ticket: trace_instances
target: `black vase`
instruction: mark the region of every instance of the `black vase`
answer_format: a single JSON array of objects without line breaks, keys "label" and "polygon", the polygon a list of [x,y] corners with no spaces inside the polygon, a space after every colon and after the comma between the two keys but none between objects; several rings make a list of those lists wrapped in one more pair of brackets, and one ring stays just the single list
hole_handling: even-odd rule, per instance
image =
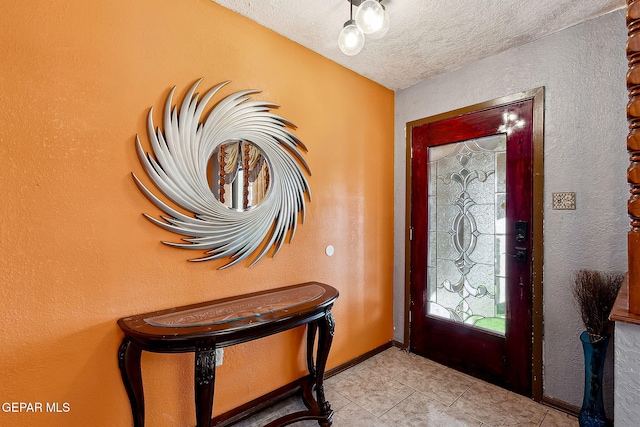
[{"label": "black vase", "polygon": [[609,336],[603,337],[594,342],[590,341],[589,334],[585,331],[580,336],[584,352],[585,368],[585,382],[583,402],[579,415],[579,423],[580,427],[604,427],[606,424],[606,418],[603,401],[603,368],[609,340]]}]

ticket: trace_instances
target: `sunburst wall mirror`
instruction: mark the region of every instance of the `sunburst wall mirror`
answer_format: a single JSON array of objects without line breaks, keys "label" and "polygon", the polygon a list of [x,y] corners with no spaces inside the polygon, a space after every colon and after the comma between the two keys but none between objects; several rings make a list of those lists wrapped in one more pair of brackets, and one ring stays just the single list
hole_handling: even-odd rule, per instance
[{"label": "sunburst wall mirror", "polygon": [[[162,241],[172,247],[204,251],[202,255],[189,261],[229,259],[220,269],[231,266],[256,253],[249,266],[258,262],[274,247],[273,256],[277,254],[287,237],[290,243],[294,236],[299,216],[304,222],[305,198],[311,201],[311,193],[305,173],[311,176],[311,171],[300,150],[307,151],[306,146],[290,131],[296,128],[291,122],[271,112],[280,105],[264,101],[252,100],[250,95],[261,92],[257,90],[243,90],[224,97],[207,112],[207,104],[227,82],[221,83],[209,89],[201,98],[196,90],[202,79],[193,84],[184,97],[180,106],[172,104],[176,88],[171,89],[164,106],[162,128],[155,128],[153,121],[153,106],[149,111],[146,125],[151,152],[145,152],[137,135],[136,146],[139,159],[149,178],[166,199],[157,196],[132,172],[135,183],[145,196],[164,213],[159,219],[145,213],[145,217],[157,226],[183,237],[180,242]],[[180,211],[167,204],[167,199],[184,211]]]}]

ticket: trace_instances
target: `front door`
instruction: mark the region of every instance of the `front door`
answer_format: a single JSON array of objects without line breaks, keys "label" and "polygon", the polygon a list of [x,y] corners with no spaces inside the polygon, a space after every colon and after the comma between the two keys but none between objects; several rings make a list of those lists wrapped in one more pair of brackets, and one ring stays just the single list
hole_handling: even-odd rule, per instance
[{"label": "front door", "polygon": [[411,176],[411,225],[412,232],[410,270],[410,346],[412,351],[446,365],[528,396],[532,396],[532,367],[533,307],[532,300],[534,236],[541,236],[538,223],[534,224],[534,125],[534,98],[530,97],[442,119],[427,119],[410,124],[412,157]]}]

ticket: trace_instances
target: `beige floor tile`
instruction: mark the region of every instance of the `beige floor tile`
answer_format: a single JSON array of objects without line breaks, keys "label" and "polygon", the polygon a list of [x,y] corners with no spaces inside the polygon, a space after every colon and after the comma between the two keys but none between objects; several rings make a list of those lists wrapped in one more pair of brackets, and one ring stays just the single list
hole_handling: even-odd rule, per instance
[{"label": "beige floor tile", "polygon": [[417,357],[422,357],[417,355],[406,350],[395,347],[392,347],[385,351],[385,352],[397,358],[402,362],[406,362],[410,363]]},{"label": "beige floor tile", "polygon": [[500,405],[500,409],[507,415],[506,426],[520,426],[527,427],[530,425],[534,427],[538,427],[544,418],[547,412],[547,408],[529,398],[510,392],[508,395],[506,400]]},{"label": "beige floor tile", "polygon": [[[364,362],[325,380],[326,396],[335,412],[333,427],[562,427],[578,427],[576,418],[537,403],[532,400],[468,376],[424,358],[395,348],[390,348]],[[291,398],[247,420],[237,423],[235,427],[261,427],[280,416],[305,409],[300,398]],[[295,427],[314,427],[318,425],[316,421],[303,421],[291,425]]]},{"label": "beige floor tile", "polygon": [[355,404],[351,403],[334,414],[332,427],[396,427],[392,424],[388,424],[364,409]]},{"label": "beige floor tile", "polygon": [[[319,425],[317,421],[309,420],[305,420],[307,421],[301,421],[294,423],[288,425],[288,426],[295,427],[318,427]],[[259,426],[255,426],[258,427],[264,427],[261,425]]]},{"label": "beige floor tile", "polygon": [[381,417],[382,420],[395,427],[479,427],[481,423],[469,416],[454,410],[420,392],[415,392]]},{"label": "beige floor tile", "polygon": [[484,423],[495,427],[502,426],[508,418],[508,414],[503,411],[501,405],[506,402],[509,396],[509,392],[496,386],[479,381],[475,383],[458,399],[453,403],[452,408],[474,417]]},{"label": "beige floor tile", "polygon": [[505,390],[493,385],[482,382],[478,382],[465,393],[452,407],[472,416],[487,424],[494,426],[525,427],[538,427],[546,416],[547,408],[529,398]]},{"label": "beige floor tile", "polygon": [[[276,419],[291,413],[305,410],[306,408],[299,397],[292,397],[278,403],[272,407],[257,414],[248,419],[242,421],[233,425],[235,427],[261,427],[270,422]],[[318,425],[316,421],[314,425]],[[297,426],[302,427],[302,425]]]},{"label": "beige floor tile", "polygon": [[332,386],[332,389],[366,410],[377,416],[380,416],[412,393],[414,390],[399,382],[383,377],[379,377],[368,375],[367,370],[363,370],[354,374]]},{"label": "beige floor tile", "polygon": [[513,422],[508,422],[502,426],[506,427],[539,427],[541,423],[529,422],[515,422],[511,421]]},{"label": "beige floor tile", "polygon": [[362,363],[354,366],[348,369],[330,377],[325,378],[324,382],[325,386],[330,386],[334,385],[343,380],[353,375],[357,372],[362,371],[363,367]]},{"label": "beige floor tile", "polygon": [[578,427],[578,422],[577,418],[556,410],[554,409],[548,408],[548,411],[540,426],[541,427]]},{"label": "beige floor tile", "polygon": [[369,375],[374,375],[380,377],[385,377],[392,379],[401,373],[406,368],[410,366],[415,362],[414,358],[410,357],[408,353],[402,351],[396,348],[391,348],[368,359],[361,364],[362,369],[367,371]]},{"label": "beige floor tile", "polygon": [[474,384],[476,380],[470,377],[448,368],[425,359],[417,359],[414,364],[407,368],[394,379],[435,399],[448,406],[454,402]]},{"label": "beige floor tile", "polygon": [[329,402],[333,410],[336,411],[347,405],[352,402],[348,399],[339,393],[331,388],[327,386],[325,389],[325,397]]}]

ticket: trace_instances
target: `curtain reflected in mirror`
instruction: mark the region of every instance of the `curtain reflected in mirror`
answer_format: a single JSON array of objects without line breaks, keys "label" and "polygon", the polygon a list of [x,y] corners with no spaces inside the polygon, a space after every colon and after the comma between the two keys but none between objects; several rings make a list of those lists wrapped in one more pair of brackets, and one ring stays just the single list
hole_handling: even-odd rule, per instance
[{"label": "curtain reflected in mirror", "polygon": [[270,176],[268,164],[264,155],[255,145],[247,141],[227,141],[215,149],[209,163],[209,181],[211,190],[218,201],[230,209],[238,211],[246,211],[258,205],[264,198],[269,188]]}]

